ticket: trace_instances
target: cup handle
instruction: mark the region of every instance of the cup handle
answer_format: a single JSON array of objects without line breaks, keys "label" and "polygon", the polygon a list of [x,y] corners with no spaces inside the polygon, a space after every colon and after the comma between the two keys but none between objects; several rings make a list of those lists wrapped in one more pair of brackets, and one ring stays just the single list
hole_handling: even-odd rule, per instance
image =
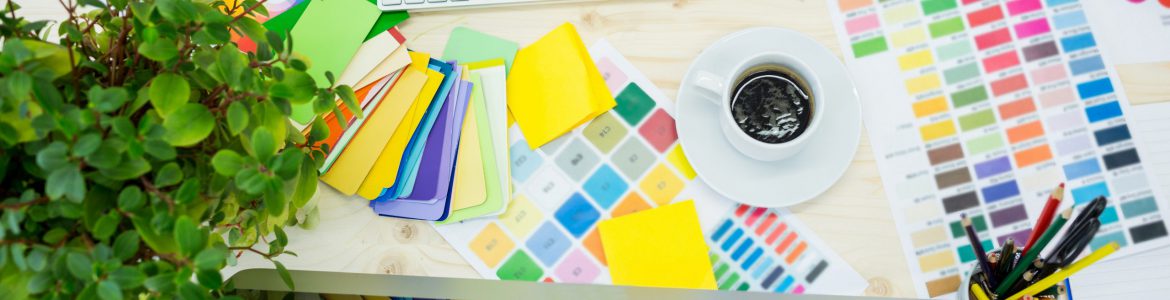
[{"label": "cup handle", "polygon": [[725,79],[713,73],[706,71],[699,71],[696,77],[693,81],[693,84],[706,93],[710,97],[705,97],[710,101],[718,105],[720,102],[721,94],[726,90]]}]

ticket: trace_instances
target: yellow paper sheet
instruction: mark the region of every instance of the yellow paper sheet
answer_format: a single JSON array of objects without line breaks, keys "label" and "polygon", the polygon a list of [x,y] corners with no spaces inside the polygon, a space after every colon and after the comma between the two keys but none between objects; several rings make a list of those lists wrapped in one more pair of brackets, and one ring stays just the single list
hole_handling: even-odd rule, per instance
[{"label": "yellow paper sheet", "polygon": [[572,23],[565,23],[529,46],[519,50],[507,80],[507,104],[531,148],[535,149],[603,113],[613,108],[616,104],[612,95]]},{"label": "yellow paper sheet", "polygon": [[394,131],[389,129],[397,127],[402,120],[407,110],[407,106],[422,89],[427,81],[427,76],[415,70],[404,70],[402,77],[398,80],[393,89],[388,92],[371,114],[366,116],[365,122],[345,148],[328,172],[321,176],[321,180],[333,187],[343,194],[352,195],[357,191],[366,176],[375,164],[376,160]]},{"label": "yellow paper sheet", "polygon": [[599,228],[603,247],[613,284],[638,286],[707,289],[712,290],[717,287],[708,255],[709,250],[703,238],[696,209],[692,200],[680,202],[607,220],[600,223]]},{"label": "yellow paper sheet", "polygon": [[[412,101],[407,101],[413,103],[399,125],[395,127],[389,127],[385,129],[396,128],[377,158],[375,162],[358,189],[357,194],[366,199],[372,200],[378,197],[384,188],[390,187],[395,183],[402,156],[404,151],[441,84],[445,76],[441,73],[430,69],[426,69],[428,79],[420,91]],[[409,69],[416,69],[416,65],[422,65],[424,69],[429,62],[429,55],[411,51],[412,63]]]},{"label": "yellow paper sheet", "polygon": [[[479,144],[478,128],[473,109],[467,109],[461,132],[453,185],[451,210],[454,211],[482,204],[486,198],[486,185],[484,175],[483,164]],[[469,108],[473,101],[482,101],[473,95],[468,104]]]},{"label": "yellow paper sheet", "polygon": [[406,67],[411,64],[411,58],[405,45],[401,45],[389,55],[385,58],[367,74],[359,80],[355,86],[364,86],[370,83],[375,82],[380,78]]}]

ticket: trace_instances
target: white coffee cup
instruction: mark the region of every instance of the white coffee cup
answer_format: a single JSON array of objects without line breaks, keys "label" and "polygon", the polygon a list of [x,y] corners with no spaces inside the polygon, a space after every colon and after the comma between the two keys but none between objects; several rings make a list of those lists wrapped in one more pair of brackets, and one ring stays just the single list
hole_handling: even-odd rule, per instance
[{"label": "white coffee cup", "polygon": [[[809,142],[811,136],[815,135],[826,109],[826,98],[819,79],[808,66],[796,58],[780,53],[761,53],[742,60],[732,68],[722,74],[701,70],[697,72],[693,84],[701,90],[710,93],[707,98],[715,103],[719,110],[720,126],[728,142],[741,153],[756,160],[767,161],[775,161],[782,160],[800,152]],[[781,143],[767,143],[755,139],[739,128],[733,117],[730,105],[736,93],[735,89],[743,74],[750,69],[766,65],[776,65],[790,70],[805,81],[811,90],[813,101],[811,100],[812,114],[805,130],[797,138]]]}]

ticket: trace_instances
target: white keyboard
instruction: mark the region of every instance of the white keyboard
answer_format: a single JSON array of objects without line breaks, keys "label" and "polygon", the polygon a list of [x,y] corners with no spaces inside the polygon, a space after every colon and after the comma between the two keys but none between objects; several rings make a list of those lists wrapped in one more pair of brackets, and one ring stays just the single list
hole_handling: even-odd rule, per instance
[{"label": "white keyboard", "polygon": [[407,10],[411,11],[422,10],[429,10],[493,5],[517,4],[539,2],[553,2],[556,0],[377,0],[379,9],[386,11],[400,11]]}]

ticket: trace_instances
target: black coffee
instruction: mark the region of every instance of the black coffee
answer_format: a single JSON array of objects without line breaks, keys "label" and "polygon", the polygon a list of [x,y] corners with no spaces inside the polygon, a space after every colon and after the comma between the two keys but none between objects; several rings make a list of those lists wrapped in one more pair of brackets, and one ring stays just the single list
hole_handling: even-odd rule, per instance
[{"label": "black coffee", "polygon": [[807,129],[813,114],[813,96],[805,81],[786,68],[778,66],[764,66],[751,69],[742,76],[733,92],[730,108],[734,120],[742,131],[758,141],[773,144],[788,142],[798,137]]}]

